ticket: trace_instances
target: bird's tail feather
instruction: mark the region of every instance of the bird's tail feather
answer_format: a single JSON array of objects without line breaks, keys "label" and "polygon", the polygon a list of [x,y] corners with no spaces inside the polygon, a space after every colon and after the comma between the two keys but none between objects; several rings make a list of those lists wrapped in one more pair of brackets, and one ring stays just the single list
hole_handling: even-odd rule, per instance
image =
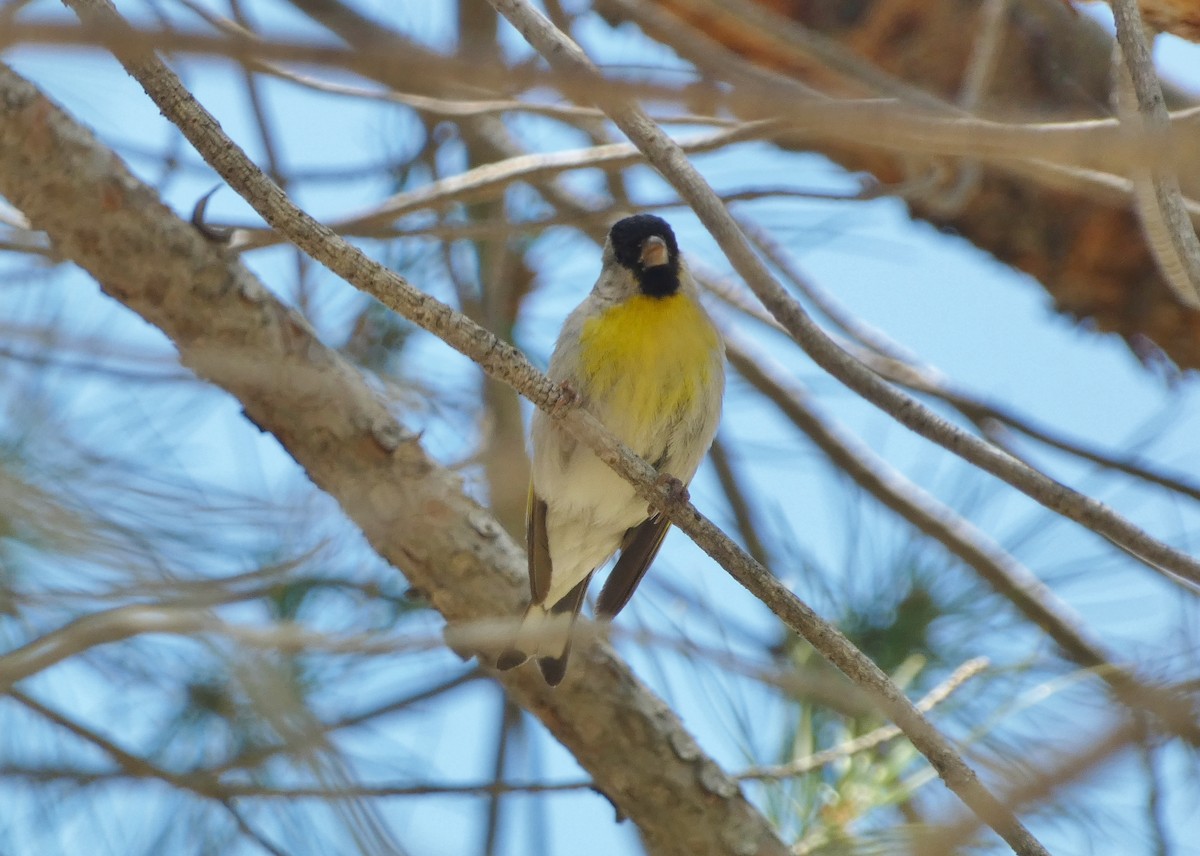
[{"label": "bird's tail feather", "polygon": [[521,665],[531,657],[536,657],[540,671],[549,686],[557,686],[564,678],[572,640],[571,630],[580,611],[591,576],[590,574],[549,609],[543,604],[530,604],[510,648],[503,652],[497,660],[497,669],[506,670]]}]

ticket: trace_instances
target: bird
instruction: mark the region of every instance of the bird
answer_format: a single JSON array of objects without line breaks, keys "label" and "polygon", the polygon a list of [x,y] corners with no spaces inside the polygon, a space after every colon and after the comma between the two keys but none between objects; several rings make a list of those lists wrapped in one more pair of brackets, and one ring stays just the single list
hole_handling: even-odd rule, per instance
[{"label": "bird", "polygon": [[[546,372],[565,394],[595,416],[619,439],[658,470],[660,480],[682,497],[714,438],[720,417],[725,383],[724,340],[699,301],[698,291],[669,224],[657,215],[641,214],[622,219],[611,226],[603,251],[601,273],[587,297],[566,317]],[[620,555],[596,602],[596,618],[611,620],[625,606],[661,547],[671,523],[636,495],[634,488],[540,409],[532,417],[530,432],[532,455],[526,534],[531,602],[511,644],[497,659],[497,668],[512,669],[534,656],[547,685],[557,686],[565,676],[573,629],[593,574],[619,550]]]}]

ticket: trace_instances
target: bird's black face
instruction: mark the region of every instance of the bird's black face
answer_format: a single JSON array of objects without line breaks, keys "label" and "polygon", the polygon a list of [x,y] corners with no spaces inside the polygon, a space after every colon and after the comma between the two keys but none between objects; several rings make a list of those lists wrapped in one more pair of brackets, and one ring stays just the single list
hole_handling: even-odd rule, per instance
[{"label": "bird's black face", "polygon": [[642,214],[622,219],[613,225],[608,236],[617,262],[633,273],[642,292],[650,297],[666,297],[676,293],[679,287],[679,258],[677,242],[670,226],[662,219],[654,215]]}]

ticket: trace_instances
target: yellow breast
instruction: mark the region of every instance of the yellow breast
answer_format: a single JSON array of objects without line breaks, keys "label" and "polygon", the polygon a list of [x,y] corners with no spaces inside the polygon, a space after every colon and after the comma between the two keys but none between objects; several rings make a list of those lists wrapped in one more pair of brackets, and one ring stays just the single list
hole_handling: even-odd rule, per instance
[{"label": "yellow breast", "polygon": [[581,366],[584,384],[589,396],[619,417],[638,426],[665,424],[696,405],[703,390],[713,380],[714,355],[720,346],[718,335],[699,305],[682,293],[662,298],[637,295],[585,323],[581,337]]}]

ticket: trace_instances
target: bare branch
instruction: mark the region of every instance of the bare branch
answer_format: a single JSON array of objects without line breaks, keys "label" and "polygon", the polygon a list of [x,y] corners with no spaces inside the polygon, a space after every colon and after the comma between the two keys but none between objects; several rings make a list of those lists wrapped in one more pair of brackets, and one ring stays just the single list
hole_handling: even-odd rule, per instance
[{"label": "bare branch", "polygon": [[42,636],[27,645],[0,657],[0,694],[8,692],[16,682],[93,647],[147,633],[189,634],[203,632],[213,627],[213,617],[205,611],[184,607],[130,605],[83,617],[54,632]]},{"label": "bare branch", "polygon": [[[843,758],[873,749],[902,735],[902,731],[894,725],[885,725],[834,747],[780,765],[749,768],[738,775],[739,780],[783,779],[806,774]],[[949,677],[916,703],[917,710],[927,713],[947,699],[968,681],[982,672],[990,665],[986,658],[978,657],[967,661],[957,668]]]},{"label": "bare branch", "polygon": [[[1191,308],[1200,308],[1200,240],[1186,210],[1175,170],[1152,163],[1131,173],[1136,190],[1135,206],[1150,246],[1165,280],[1183,303]],[[1114,55],[1114,84],[1116,99],[1123,127],[1152,134],[1167,134],[1170,128],[1170,121],[1157,75],[1153,67],[1137,0],[1112,0],[1119,49],[1116,53],[1125,59],[1121,64]]]},{"label": "bare branch", "polygon": [[[955,408],[993,442],[1013,454],[1013,449],[1004,443],[996,426],[1004,426],[1050,447],[1115,471],[1121,472],[1200,501],[1200,486],[1181,475],[1168,475],[1132,460],[1104,452],[1037,425],[1031,418],[955,386],[942,372],[920,361],[915,355],[877,329],[866,324],[844,309],[837,301],[798,270],[784,249],[762,229],[743,218],[738,221],[740,228],[783,277],[839,329],[862,347],[857,349],[848,343],[842,345],[882,377],[907,388],[940,399]],[[727,303],[761,322],[770,323],[725,289],[718,289]],[[705,281],[706,287],[717,284]]]},{"label": "bare branch", "polygon": [[[420,210],[445,206],[452,203],[465,204],[495,197],[514,182],[521,181],[536,186],[569,171],[578,169],[627,167],[643,162],[640,152],[630,144],[611,144],[549,154],[528,154],[475,167],[464,172],[385,199],[369,211],[332,222],[329,227],[340,234],[372,234],[404,215]],[[735,142],[753,139],[769,131],[769,127],[760,123],[750,123],[688,140],[681,144],[694,153],[713,151]],[[237,248],[242,251],[277,244],[282,238],[271,233],[245,230],[248,239],[238,243]]]}]

